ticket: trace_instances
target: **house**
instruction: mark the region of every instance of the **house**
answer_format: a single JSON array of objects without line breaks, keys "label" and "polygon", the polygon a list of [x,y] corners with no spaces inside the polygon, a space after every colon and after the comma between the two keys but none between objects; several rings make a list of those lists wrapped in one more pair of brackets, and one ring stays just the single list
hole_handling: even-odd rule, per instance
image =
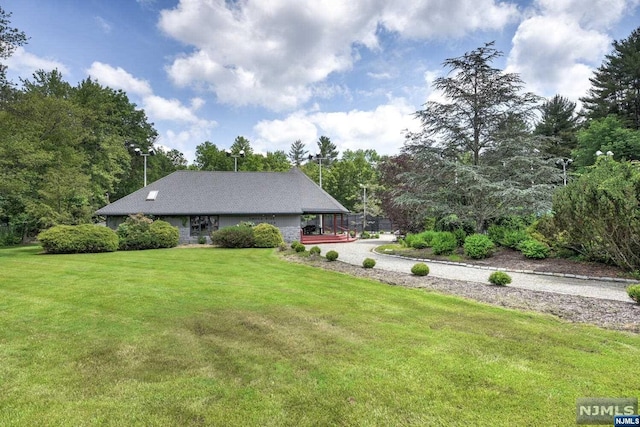
[{"label": "house", "polygon": [[[154,216],[170,223],[179,229],[181,243],[197,242],[200,236],[209,236],[212,231],[244,222],[272,224],[279,228],[286,242],[297,240],[307,243],[315,241],[342,241],[348,239],[349,233],[341,227],[343,215],[349,211],[316,184],[296,167],[287,172],[229,172],[177,171],[141,189],[98,210],[95,214],[106,217],[106,225],[114,229],[131,214],[141,213]],[[306,224],[303,230],[302,216],[316,216],[315,224]]]}]

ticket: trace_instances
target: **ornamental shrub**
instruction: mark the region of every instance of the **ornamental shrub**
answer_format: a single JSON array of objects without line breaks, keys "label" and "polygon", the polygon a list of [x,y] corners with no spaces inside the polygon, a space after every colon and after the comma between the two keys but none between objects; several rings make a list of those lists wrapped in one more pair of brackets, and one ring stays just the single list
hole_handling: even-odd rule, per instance
[{"label": "ornamental shrub", "polygon": [[467,232],[462,228],[458,228],[453,231],[453,233],[456,238],[458,248],[459,247],[463,246],[464,243],[467,236]]},{"label": "ornamental shrub", "polygon": [[528,239],[523,241],[519,244],[517,249],[520,250],[525,257],[535,259],[543,259],[549,256],[550,249],[548,245],[544,243],[534,239]]},{"label": "ornamental shrub", "polygon": [[627,292],[630,298],[637,303],[640,304],[640,284],[634,284],[636,285],[631,285],[627,288]]},{"label": "ornamental shrub", "polygon": [[376,262],[374,259],[370,258],[365,258],[362,264],[364,268],[369,269],[374,267],[376,263]]},{"label": "ornamental shrub", "polygon": [[412,274],[413,274],[417,276],[425,276],[429,274],[430,270],[428,266],[424,263],[417,263],[412,266],[411,270]]},{"label": "ornamental shrub", "polygon": [[125,222],[119,225],[117,232],[119,239],[119,250],[138,250],[175,247],[179,241],[179,233],[177,228],[172,226],[167,221],[158,220],[154,221],[142,214],[130,215]]},{"label": "ornamental shrub", "polygon": [[514,249],[517,249],[520,243],[531,238],[525,230],[507,230],[504,234],[502,239],[498,243],[502,246]]},{"label": "ornamental shrub", "polygon": [[306,248],[304,244],[298,243],[300,244],[296,245],[294,249],[296,253],[301,253],[305,252]]},{"label": "ornamental shrub", "polygon": [[465,255],[471,258],[476,259],[481,259],[486,258],[492,255],[495,248],[494,244],[488,236],[483,234],[474,234],[467,237],[464,242],[464,251]]},{"label": "ornamental shrub", "polygon": [[153,248],[169,248],[177,246],[179,242],[179,233],[178,229],[167,222],[162,220],[155,220],[149,227],[152,239]]},{"label": "ornamental shrub", "polygon": [[311,256],[312,255],[319,255],[321,254],[321,250],[320,247],[316,246],[313,246],[309,251]]},{"label": "ornamental shrub", "polygon": [[211,240],[213,245],[225,248],[250,248],[255,246],[255,239],[253,233],[253,227],[246,225],[238,225],[234,226],[222,228],[211,233]]},{"label": "ornamental shrub", "polygon": [[334,251],[335,250],[330,250],[325,254],[325,258],[329,261],[334,261],[338,259],[338,252]]},{"label": "ornamental shrub", "polygon": [[489,282],[495,285],[502,286],[504,286],[508,284],[512,281],[511,277],[506,273],[502,271],[494,271],[489,277]]},{"label": "ornamental shrub", "polygon": [[255,241],[254,246],[258,248],[274,248],[279,246],[283,239],[280,229],[271,224],[265,223],[261,223],[253,227],[253,233]]},{"label": "ornamental shrub", "polygon": [[452,232],[437,232],[432,241],[432,247],[434,255],[447,255],[453,253],[457,247],[457,240],[455,236]]},{"label": "ornamental shrub", "polygon": [[118,236],[114,231],[106,227],[88,224],[74,226],[64,225],[55,226],[38,234],[38,239],[42,245],[45,252],[52,254],[112,252],[118,250]]},{"label": "ornamental shrub", "polygon": [[300,242],[295,240],[293,241],[292,241],[290,245],[291,249],[294,249],[295,251],[295,247],[298,245],[300,245]]}]

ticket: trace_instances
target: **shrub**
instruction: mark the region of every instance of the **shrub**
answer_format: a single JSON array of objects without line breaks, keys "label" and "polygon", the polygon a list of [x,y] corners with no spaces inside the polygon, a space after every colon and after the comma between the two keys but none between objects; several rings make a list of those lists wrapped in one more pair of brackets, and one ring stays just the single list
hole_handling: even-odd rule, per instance
[{"label": "shrub", "polygon": [[456,238],[458,248],[459,247],[463,246],[464,243],[467,236],[467,232],[462,228],[458,228],[453,231],[453,233]]},{"label": "shrub", "polygon": [[544,243],[534,239],[528,239],[521,242],[518,246],[518,250],[520,250],[525,257],[535,259],[543,259],[548,257],[550,250],[549,246]]},{"label": "shrub", "polygon": [[249,248],[254,247],[255,243],[253,232],[253,227],[246,225],[238,225],[236,226],[226,227],[213,232],[211,235],[212,244],[224,248]]},{"label": "shrub", "polygon": [[445,231],[452,232],[457,229],[463,229],[466,234],[470,234],[474,232],[474,225],[467,221],[460,220],[458,216],[454,214],[451,214],[446,216],[439,219],[434,225],[434,230],[439,231]]},{"label": "shrub", "polygon": [[504,234],[502,240],[498,243],[502,246],[514,249],[517,249],[520,243],[531,238],[525,230],[507,230]]},{"label": "shrub", "polygon": [[309,251],[311,256],[312,255],[319,255],[321,254],[321,250],[320,247],[316,246],[313,246]]},{"label": "shrub", "polygon": [[486,258],[492,255],[495,245],[487,235],[481,234],[474,234],[467,237],[464,242],[464,251],[465,255],[471,258],[476,259],[481,259]]},{"label": "shrub", "polygon": [[326,253],[325,258],[329,261],[334,261],[338,259],[338,252],[334,251],[335,250],[331,250]]},{"label": "shrub", "polygon": [[370,258],[365,258],[362,263],[363,267],[369,269],[374,267],[376,263],[376,262],[374,259]]},{"label": "shrub", "polygon": [[179,239],[179,233],[176,227],[171,226],[168,222],[160,220],[155,221],[141,214],[130,215],[125,222],[119,225],[117,232],[119,239],[119,250],[138,250],[160,248],[167,248],[177,246]]},{"label": "shrub", "polygon": [[255,241],[254,246],[258,248],[274,248],[279,246],[283,239],[280,229],[270,224],[265,223],[261,223],[253,227],[253,233]]},{"label": "shrub", "polygon": [[207,239],[206,236],[202,236],[202,235],[198,237],[198,244],[199,244],[203,245],[207,243]]},{"label": "shrub", "polygon": [[434,255],[447,255],[453,253],[457,246],[457,241],[455,235],[451,232],[438,232],[434,237],[432,241],[432,247]]},{"label": "shrub", "polygon": [[87,224],[74,226],[64,225],[55,226],[40,233],[38,238],[45,252],[53,254],[72,253],[83,253],[112,252],[118,250],[118,236],[114,231],[106,227]]},{"label": "shrub", "polygon": [[155,220],[149,227],[152,239],[152,248],[169,248],[177,246],[179,242],[179,232],[177,228],[165,221],[159,220]]},{"label": "shrub", "polygon": [[489,282],[495,285],[502,286],[504,286],[508,284],[512,281],[511,277],[506,273],[501,271],[494,271],[489,277]]},{"label": "shrub", "polygon": [[291,249],[294,249],[295,251],[295,247],[298,245],[300,245],[300,242],[298,241],[292,241],[290,245]]},{"label": "shrub", "polygon": [[630,298],[637,303],[640,304],[640,284],[634,284],[636,285],[631,285],[627,288],[627,292]]},{"label": "shrub", "polygon": [[304,244],[298,243],[300,244],[296,245],[294,249],[296,253],[301,253],[305,252],[306,248]]},{"label": "shrub", "polygon": [[417,263],[412,266],[411,270],[412,274],[419,276],[425,276],[429,274],[430,270],[428,266],[424,263]]},{"label": "shrub", "polygon": [[431,247],[433,238],[439,233],[432,230],[428,230],[417,234],[413,234],[411,233],[407,234],[404,240],[407,246],[416,249],[423,249]]}]

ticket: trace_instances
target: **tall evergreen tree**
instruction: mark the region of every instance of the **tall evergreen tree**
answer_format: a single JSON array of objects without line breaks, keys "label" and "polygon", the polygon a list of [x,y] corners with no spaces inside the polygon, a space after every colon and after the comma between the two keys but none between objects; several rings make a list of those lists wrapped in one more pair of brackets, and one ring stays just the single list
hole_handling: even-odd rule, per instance
[{"label": "tall evergreen tree", "polygon": [[445,103],[431,101],[425,104],[424,109],[416,112],[415,116],[421,120],[423,129],[416,134],[409,134],[409,139],[419,144],[435,144],[434,137],[442,145],[443,153],[454,158],[467,152],[471,155],[472,165],[479,165],[481,151],[496,145],[496,134],[503,126],[503,121],[512,120],[514,116],[529,118],[539,98],[531,93],[520,93],[524,85],[518,74],[506,73],[490,65],[503,54],[494,48],[492,42],[458,57],[445,60],[444,67],[449,70],[449,76],[437,78],[432,86],[442,92],[447,99]]},{"label": "tall evergreen tree", "polygon": [[635,129],[640,129],[640,27],[633,31],[629,37],[620,41],[613,41],[613,52],[606,55],[604,63],[594,72],[594,76],[590,79],[592,86],[587,96],[581,99],[588,117],[592,119],[604,118],[612,114],[618,116],[626,126]]},{"label": "tall evergreen tree", "polygon": [[545,143],[543,149],[548,155],[557,158],[569,158],[572,150],[576,148],[577,140],[578,122],[579,118],[575,111],[576,107],[576,103],[572,102],[568,99],[559,95],[555,95],[552,99],[547,101],[540,107],[541,117],[535,127],[534,134],[548,138]]},{"label": "tall evergreen tree", "polygon": [[288,157],[295,167],[300,167],[308,153],[308,152],[305,148],[305,144],[301,140],[297,139],[291,146],[288,155]]},{"label": "tall evergreen tree", "polygon": [[319,150],[318,154],[325,160],[322,159],[323,165],[329,166],[338,159],[339,153],[335,144],[331,142],[330,138],[325,136],[321,136],[317,142],[317,145]]}]

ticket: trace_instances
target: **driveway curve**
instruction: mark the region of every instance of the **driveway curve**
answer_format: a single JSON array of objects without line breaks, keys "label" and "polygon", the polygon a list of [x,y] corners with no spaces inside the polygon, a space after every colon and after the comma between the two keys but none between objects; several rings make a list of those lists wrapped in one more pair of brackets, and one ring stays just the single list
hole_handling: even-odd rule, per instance
[{"label": "driveway curve", "polygon": [[[626,291],[629,282],[605,278],[596,279],[592,278],[585,279],[559,276],[549,274],[508,271],[512,279],[511,287],[562,294],[574,295],[609,300],[632,302]],[[375,247],[391,242],[395,237],[391,235],[381,235],[380,239],[358,240],[347,243],[341,243],[319,244],[323,254],[330,250],[338,251],[340,261],[355,265],[361,266],[365,257],[373,258],[376,262],[375,268],[390,271],[409,273],[412,266],[418,261],[391,255],[380,254],[373,251]],[[434,261],[425,261],[430,267],[430,276],[448,279],[474,282],[487,283],[492,269]]]}]

